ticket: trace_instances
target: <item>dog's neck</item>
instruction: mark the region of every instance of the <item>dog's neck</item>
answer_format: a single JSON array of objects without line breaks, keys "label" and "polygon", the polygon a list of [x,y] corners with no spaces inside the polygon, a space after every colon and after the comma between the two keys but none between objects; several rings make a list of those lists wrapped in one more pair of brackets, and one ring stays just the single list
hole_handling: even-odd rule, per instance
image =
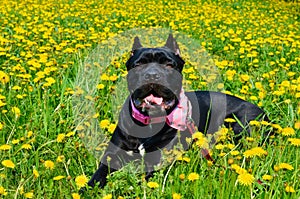
[{"label": "dog's neck", "polygon": [[181,90],[179,101],[177,105],[170,114],[169,114],[165,116],[153,117],[145,115],[138,110],[134,105],[134,104],[131,99],[130,102],[132,113],[131,113],[133,118],[145,125],[153,124],[158,123],[162,123],[166,122],[170,127],[183,131],[187,128],[187,120],[191,118],[192,110],[191,104],[189,100],[186,96],[183,89]]}]

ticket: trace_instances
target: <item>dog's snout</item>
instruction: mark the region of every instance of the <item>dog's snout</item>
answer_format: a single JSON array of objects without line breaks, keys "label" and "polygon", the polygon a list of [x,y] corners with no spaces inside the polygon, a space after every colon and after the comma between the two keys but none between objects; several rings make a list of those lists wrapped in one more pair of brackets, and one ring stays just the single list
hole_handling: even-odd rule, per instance
[{"label": "dog's snout", "polygon": [[144,79],[148,81],[151,80],[149,81],[154,80],[159,80],[161,78],[161,74],[160,73],[157,69],[153,68],[154,69],[150,69],[147,71],[146,72],[144,75]]}]

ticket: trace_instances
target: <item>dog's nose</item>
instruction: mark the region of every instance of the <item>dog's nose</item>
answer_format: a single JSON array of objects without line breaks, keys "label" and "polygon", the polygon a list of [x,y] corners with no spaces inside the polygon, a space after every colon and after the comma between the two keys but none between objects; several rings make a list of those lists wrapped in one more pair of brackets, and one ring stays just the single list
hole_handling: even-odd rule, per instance
[{"label": "dog's nose", "polygon": [[158,70],[154,69],[149,69],[144,75],[145,80],[149,81],[150,80],[159,80],[161,77],[161,75]]}]

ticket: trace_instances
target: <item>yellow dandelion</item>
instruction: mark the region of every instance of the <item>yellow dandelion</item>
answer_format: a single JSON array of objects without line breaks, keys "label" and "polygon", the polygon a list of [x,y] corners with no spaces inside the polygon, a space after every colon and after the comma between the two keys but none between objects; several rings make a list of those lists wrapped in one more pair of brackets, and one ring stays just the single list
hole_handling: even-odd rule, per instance
[{"label": "yellow dandelion", "polygon": [[231,169],[236,170],[234,171],[238,174],[243,174],[248,172],[243,168],[242,169],[239,165],[235,164],[232,164],[231,167]]},{"label": "yellow dandelion", "polygon": [[33,198],[34,197],[34,193],[32,192],[28,192],[24,194],[24,197],[27,198]]},{"label": "yellow dandelion", "polygon": [[0,150],[4,151],[12,149],[11,148],[11,146],[7,144],[4,144],[0,146]]},{"label": "yellow dandelion", "polygon": [[289,138],[288,140],[291,144],[291,145],[299,147],[300,145],[300,139],[298,138]]},{"label": "yellow dandelion", "polygon": [[190,173],[188,176],[188,180],[193,181],[198,180],[199,179],[199,175],[198,174],[193,172],[194,173]]},{"label": "yellow dandelion", "polygon": [[300,129],[300,121],[296,121],[298,122],[295,122],[294,127],[296,129]]},{"label": "yellow dandelion", "polygon": [[260,122],[255,120],[253,120],[248,123],[252,126],[260,126]]},{"label": "yellow dandelion", "polygon": [[219,144],[215,145],[215,147],[217,150],[221,150],[225,148],[226,147],[222,144]]},{"label": "yellow dandelion", "polygon": [[281,130],[281,134],[284,136],[290,136],[295,135],[295,130],[293,128],[289,127],[286,127]]},{"label": "yellow dandelion", "polygon": [[33,169],[33,174],[34,178],[38,178],[39,176],[39,172],[35,169]]},{"label": "yellow dandelion", "polygon": [[4,187],[0,186],[0,196],[4,196],[7,195],[6,189]]},{"label": "yellow dandelion", "polygon": [[290,193],[294,193],[295,191],[293,187],[288,185],[287,185],[285,189],[286,192]]},{"label": "yellow dandelion", "polygon": [[228,123],[235,123],[237,121],[235,119],[231,118],[226,118],[224,121]]},{"label": "yellow dandelion", "polygon": [[80,195],[77,193],[72,193],[72,199],[80,199]]},{"label": "yellow dandelion", "polygon": [[1,162],[4,167],[10,168],[14,168],[15,166],[15,164],[10,160],[4,160]]},{"label": "yellow dandelion", "polygon": [[267,151],[266,151],[260,147],[255,147],[249,150],[247,150],[242,154],[247,158],[257,156],[262,157],[260,156],[267,155]]},{"label": "yellow dandelion", "polygon": [[63,155],[61,155],[57,157],[56,162],[63,162],[65,158],[65,156]]},{"label": "yellow dandelion", "polygon": [[59,176],[54,177],[53,179],[54,181],[58,181],[66,177],[64,176],[59,175]]},{"label": "yellow dandelion", "polygon": [[9,82],[10,78],[5,72],[1,71],[0,72],[0,82],[3,84],[5,84]]},{"label": "yellow dandelion", "polygon": [[105,87],[104,84],[98,84],[96,88],[100,90],[104,88]]},{"label": "yellow dandelion", "polygon": [[13,139],[12,142],[12,144],[17,144],[21,141],[18,139]]},{"label": "yellow dandelion", "polygon": [[240,152],[236,150],[232,151],[229,153],[234,156],[239,155]]},{"label": "yellow dandelion", "polygon": [[268,175],[266,174],[262,176],[262,179],[266,181],[269,181],[273,179],[273,176],[272,175]]},{"label": "yellow dandelion", "polygon": [[282,130],[282,127],[278,124],[271,124],[271,128],[272,127],[280,131]]},{"label": "yellow dandelion", "polygon": [[24,144],[20,147],[23,149],[29,150],[33,148],[32,147],[30,144]]},{"label": "yellow dandelion", "polygon": [[180,174],[179,177],[180,180],[184,180],[185,178],[185,174]]},{"label": "yellow dandelion", "polygon": [[239,175],[237,179],[239,183],[245,186],[250,186],[255,180],[254,176],[253,175],[246,172],[247,173],[243,173]]},{"label": "yellow dandelion", "polygon": [[260,124],[264,126],[269,126],[270,124],[270,122],[265,121],[261,121]]},{"label": "yellow dandelion", "polygon": [[53,170],[55,165],[53,161],[49,160],[47,160],[44,162],[44,166],[48,169],[49,169]]},{"label": "yellow dandelion", "polygon": [[103,197],[102,199],[112,199],[112,194],[109,194],[104,196]]},{"label": "yellow dandelion", "polygon": [[27,138],[28,138],[32,137],[33,133],[33,131],[29,131],[27,134]]},{"label": "yellow dandelion", "polygon": [[278,165],[279,169],[282,169],[291,170],[289,171],[294,170],[294,167],[291,165],[287,163],[281,163]]},{"label": "yellow dandelion", "polygon": [[16,118],[20,117],[21,112],[19,108],[17,107],[12,107],[12,109],[11,109],[13,113],[14,113]]},{"label": "yellow dandelion", "polygon": [[76,132],[72,131],[68,133],[67,132],[66,137],[70,137],[75,135],[75,133]]},{"label": "yellow dandelion", "polygon": [[63,142],[64,139],[66,135],[61,133],[62,134],[58,134],[56,141],[59,143]]},{"label": "yellow dandelion", "polygon": [[180,199],[181,197],[181,195],[177,193],[175,193],[172,195],[172,199]]},{"label": "yellow dandelion", "polygon": [[100,127],[103,128],[108,128],[110,124],[110,121],[106,119],[105,119],[101,121],[100,122]]},{"label": "yellow dandelion", "polygon": [[113,133],[117,125],[115,124],[110,124],[108,127],[108,131],[109,133]]},{"label": "yellow dandelion", "polygon": [[88,178],[84,175],[80,175],[76,177],[75,180],[76,185],[80,188],[84,187],[84,185],[85,187],[88,181]]},{"label": "yellow dandelion", "polygon": [[159,186],[160,185],[156,182],[148,182],[147,185],[149,188],[158,188]]}]

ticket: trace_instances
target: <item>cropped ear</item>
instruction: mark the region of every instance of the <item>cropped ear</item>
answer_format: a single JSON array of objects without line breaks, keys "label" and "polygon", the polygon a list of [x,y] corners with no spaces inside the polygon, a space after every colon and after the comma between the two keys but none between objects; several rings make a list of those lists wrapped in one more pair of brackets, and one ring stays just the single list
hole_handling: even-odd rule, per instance
[{"label": "cropped ear", "polygon": [[166,47],[173,51],[175,54],[180,56],[180,50],[178,45],[175,39],[172,34],[169,34],[168,38],[166,42],[165,47]]},{"label": "cropped ear", "polygon": [[142,46],[138,37],[137,36],[134,38],[134,42],[132,48],[132,52],[137,49],[140,48],[142,48]]}]

